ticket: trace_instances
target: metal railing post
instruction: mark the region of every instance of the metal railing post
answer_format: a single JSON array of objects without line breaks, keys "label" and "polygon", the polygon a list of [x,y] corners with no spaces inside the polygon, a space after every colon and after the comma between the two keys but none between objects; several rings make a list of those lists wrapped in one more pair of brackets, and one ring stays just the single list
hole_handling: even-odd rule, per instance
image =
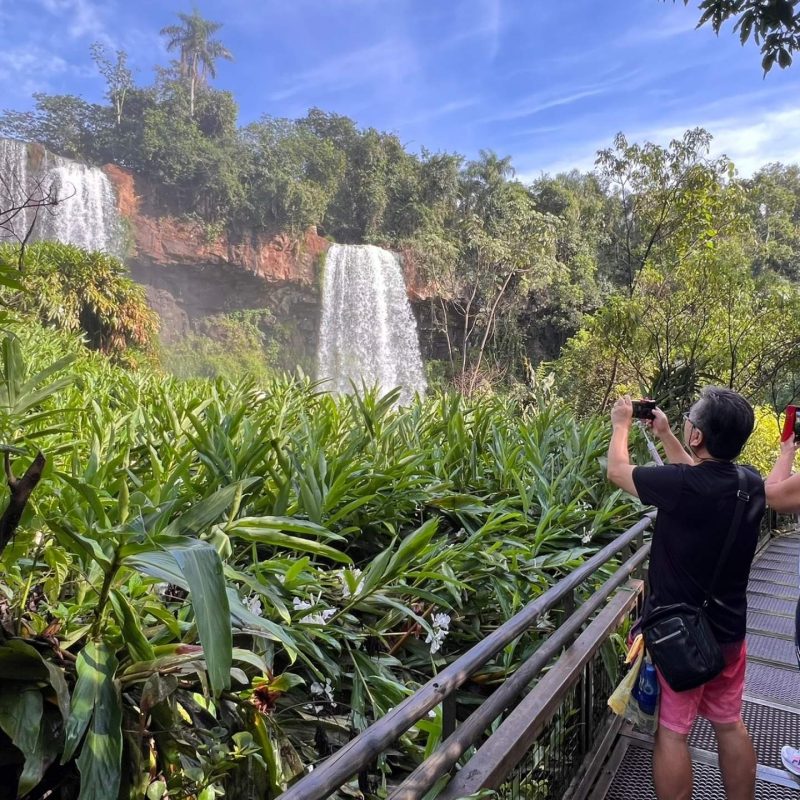
[{"label": "metal railing post", "polygon": [[457,723],[457,694],[454,692],[445,697],[442,703],[442,730],[441,737],[442,741],[446,740],[455,731]]}]

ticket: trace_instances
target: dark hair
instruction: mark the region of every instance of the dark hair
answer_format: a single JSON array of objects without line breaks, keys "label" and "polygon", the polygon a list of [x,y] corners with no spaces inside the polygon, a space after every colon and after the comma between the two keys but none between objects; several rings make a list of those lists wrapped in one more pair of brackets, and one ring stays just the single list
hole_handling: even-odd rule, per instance
[{"label": "dark hair", "polygon": [[705,387],[690,412],[690,421],[703,433],[705,447],[713,458],[728,460],[734,460],[740,453],[753,430],[755,420],[753,408],[743,396],[732,390],[714,386]]}]

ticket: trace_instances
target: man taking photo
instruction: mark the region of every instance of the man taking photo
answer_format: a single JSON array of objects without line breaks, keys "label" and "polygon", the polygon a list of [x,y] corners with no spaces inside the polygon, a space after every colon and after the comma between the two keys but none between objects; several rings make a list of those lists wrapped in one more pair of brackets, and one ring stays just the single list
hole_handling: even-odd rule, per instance
[{"label": "man taking photo", "polygon": [[739,472],[734,464],[754,427],[754,413],[747,400],[732,390],[708,386],[683,418],[683,440],[689,453],[672,432],[666,415],[656,407],[651,429],[662,442],[669,464],[655,467],[636,467],[630,463],[628,442],[632,419],[632,403],[628,396],[619,399],[611,411],[612,434],[608,455],[607,477],[617,486],[658,509],[648,568],[648,589],[643,619],[656,608],[681,603],[701,607],[728,534],[735,537],[713,589],[712,598],[705,610],[726,665],[720,674],[695,689],[673,691],[659,672],[661,703],[653,759],[653,779],[659,800],[690,800],[692,793],[692,766],[687,740],[697,715],[710,720],[717,737],[720,767],[728,800],[750,800],[754,797],[756,761],[752,743],[741,718],[746,660],[746,589],[765,505],[763,482],[757,471],[749,467],[743,470],[748,500],[737,530],[731,531],[739,488]]}]

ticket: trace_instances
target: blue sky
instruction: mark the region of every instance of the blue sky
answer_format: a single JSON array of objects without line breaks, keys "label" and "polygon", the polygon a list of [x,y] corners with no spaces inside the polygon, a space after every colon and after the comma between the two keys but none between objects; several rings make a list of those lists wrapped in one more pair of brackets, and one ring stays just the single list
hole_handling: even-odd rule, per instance
[{"label": "blue sky", "polygon": [[[351,116],[358,124],[396,132],[409,148],[454,151],[471,157],[484,147],[512,157],[520,177],[532,178],[544,171],[591,167],[597,149],[608,145],[616,132],[623,131],[631,139],[664,142],[691,126],[704,125],[715,135],[715,149],[732,157],[743,175],[772,160],[800,161],[800,65],[762,77],[756,45],[741,46],[729,29],[717,37],[708,29],[694,30],[697,2],[646,0],[196,0],[202,15],[225,23],[219,35],[237,60],[220,64],[216,86],[233,91],[240,105],[240,123],[265,115],[300,117],[311,105]],[[153,66],[169,61],[158,29],[175,21],[175,12],[192,10],[191,0],[0,0],[0,107],[21,109],[31,107],[33,91],[70,92],[97,101],[104,88],[89,57],[89,44],[98,40],[128,49],[140,83],[152,81]]]}]

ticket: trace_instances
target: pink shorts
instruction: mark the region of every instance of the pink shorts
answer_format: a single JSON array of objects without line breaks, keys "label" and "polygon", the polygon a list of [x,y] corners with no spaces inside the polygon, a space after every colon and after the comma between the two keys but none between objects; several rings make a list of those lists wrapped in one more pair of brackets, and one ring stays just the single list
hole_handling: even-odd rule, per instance
[{"label": "pink shorts", "polygon": [[713,723],[723,724],[737,722],[741,718],[742,699],[746,667],[746,643],[743,643],[724,648],[726,665],[722,672],[712,680],[694,689],[678,692],[671,689],[657,670],[661,694],[660,696],[659,724],[679,734],[689,734],[697,716],[701,716]]}]

